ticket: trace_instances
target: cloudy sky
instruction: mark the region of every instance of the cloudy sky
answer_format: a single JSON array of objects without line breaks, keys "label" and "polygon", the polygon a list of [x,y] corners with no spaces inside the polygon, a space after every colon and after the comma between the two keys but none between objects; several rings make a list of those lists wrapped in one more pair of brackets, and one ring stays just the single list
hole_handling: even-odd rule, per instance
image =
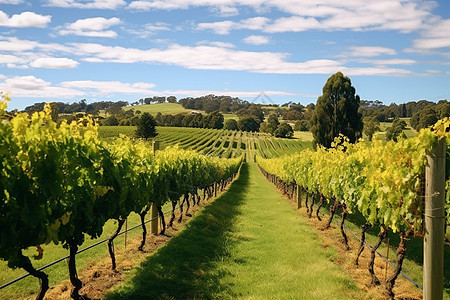
[{"label": "cloudy sky", "polygon": [[380,100],[386,104],[425,99],[436,101],[450,98],[450,1],[404,0],[193,0],[0,0],[0,91],[10,91],[13,101],[8,107],[21,109],[35,102],[50,101],[71,102],[86,98],[88,102],[100,100],[122,100],[133,102],[141,98],[158,95],[183,97],[210,94],[235,96],[252,102],[262,91],[267,95],[266,102],[283,103],[291,101],[307,104],[316,101],[326,80],[332,74],[339,71],[350,77],[361,99]]}]

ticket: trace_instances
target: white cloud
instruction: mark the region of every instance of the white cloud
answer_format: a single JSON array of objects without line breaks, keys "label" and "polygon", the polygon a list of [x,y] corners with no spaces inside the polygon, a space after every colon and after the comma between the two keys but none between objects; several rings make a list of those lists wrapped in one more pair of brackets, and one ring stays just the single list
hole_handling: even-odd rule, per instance
[{"label": "white cloud", "polygon": [[342,62],[326,59],[318,59],[301,62],[291,62],[287,61],[287,54],[276,52],[261,52],[241,51],[213,46],[185,46],[174,44],[165,49],[155,49],[143,50],[134,48],[130,48],[106,46],[98,44],[74,44],[75,52],[92,62],[139,63],[158,63],[179,66],[190,69],[215,70],[225,70],[244,71],[258,73],[287,74],[331,74],[337,71],[344,71],[350,75],[407,75],[413,73],[408,70],[381,67],[361,68],[353,68],[345,67]]},{"label": "white cloud", "polygon": [[224,17],[235,16],[239,14],[239,10],[235,7],[224,5],[222,5],[218,7],[214,7],[212,10],[218,14],[219,16]]},{"label": "white cloud", "polygon": [[0,26],[9,27],[21,28],[28,27],[37,27],[42,28],[47,26],[47,24],[51,22],[51,16],[47,15],[40,15],[33,12],[23,12],[20,14],[15,14],[10,17],[2,11],[0,11]]},{"label": "white cloud", "polygon": [[[436,5],[434,1],[398,0],[381,0],[372,2],[351,0],[336,1],[332,0],[301,1],[285,0],[186,0],[182,1],[176,0],[141,0],[132,2],[127,6],[131,9],[144,11],[157,10],[187,9],[191,7],[206,7],[232,15],[238,15],[238,6],[245,6],[253,8],[258,14],[274,9],[286,13],[290,16],[275,20],[266,26],[264,30],[268,32],[304,31],[314,29],[333,31],[346,29],[358,31],[363,30],[394,30],[406,33],[418,30],[424,27],[433,16],[431,12]],[[242,22],[223,23],[217,22],[215,23],[202,23],[197,29],[211,29],[220,34],[226,34],[232,29],[246,29],[238,25]]]},{"label": "white cloud", "polygon": [[243,42],[249,44],[256,45],[260,45],[267,44],[271,41],[270,40],[268,37],[259,35],[252,35],[243,39]]},{"label": "white cloud", "polygon": [[235,45],[231,43],[218,41],[200,41],[196,44],[198,45],[202,45],[211,46],[222,48],[235,48]]},{"label": "white cloud", "polygon": [[427,29],[422,32],[421,37],[413,41],[413,49],[422,50],[429,50],[443,48],[450,48],[450,19],[439,19],[434,23],[430,25]]},{"label": "white cloud", "polygon": [[73,48],[58,44],[51,43],[50,45],[28,40],[23,40],[13,37],[4,37],[0,36],[0,55],[3,59],[0,59],[0,64],[6,64],[6,68],[20,68],[18,69],[28,68],[31,66],[38,68],[42,67],[47,68],[64,68],[75,67],[78,63],[71,59],[67,58],[56,58],[51,56],[54,52],[56,56],[60,56],[64,53],[73,54]]},{"label": "white cloud", "polygon": [[13,4],[15,5],[23,3],[23,0],[0,0],[0,4]]},{"label": "white cloud", "polygon": [[255,17],[253,18],[246,19],[239,22],[227,21],[216,22],[210,23],[201,23],[197,24],[196,29],[199,30],[207,30],[209,29],[214,31],[215,33],[224,35],[229,33],[231,30],[242,29],[258,30],[262,30],[265,26],[270,20],[264,17]]},{"label": "white cloud", "polygon": [[132,83],[125,83],[118,81],[99,81],[85,80],[83,81],[65,81],[60,84],[62,87],[69,88],[79,89],[89,94],[94,95],[102,95],[104,96],[117,93],[128,94],[147,94],[152,93],[155,86],[153,83],[140,82]]},{"label": "white cloud", "polygon": [[315,29],[320,29],[323,27],[317,19],[311,17],[307,18],[297,16],[290,17],[282,18],[275,20],[272,24],[268,24],[264,29],[265,32],[275,33],[278,32],[297,32],[310,30]]},{"label": "white cloud", "polygon": [[359,57],[370,57],[384,55],[395,55],[397,54],[395,50],[391,48],[382,47],[378,46],[351,46],[353,47],[348,47],[350,48],[350,52],[345,54],[350,56]]},{"label": "white cloud", "polygon": [[357,60],[357,62],[364,63],[369,63],[375,65],[412,65],[417,64],[417,61],[412,59],[405,59],[398,58],[394,59],[363,59]]},{"label": "white cloud", "polygon": [[123,29],[127,31],[127,32],[140,37],[141,38],[146,38],[150,36],[155,34],[160,31],[171,31],[171,29],[170,24],[169,24],[162,22],[158,22],[156,23],[149,23],[144,25],[142,29],[131,29],[127,27],[127,28]]},{"label": "white cloud", "polygon": [[70,53],[74,50],[71,48],[60,44],[52,43],[46,44],[28,40],[22,40],[15,37],[4,37],[0,36],[0,51],[11,52],[19,52],[35,50],[37,49],[41,51],[48,52],[65,52]]},{"label": "white cloud", "polygon": [[22,61],[19,57],[12,55],[6,55],[0,54],[0,64],[13,64],[21,63]]},{"label": "white cloud", "polygon": [[84,93],[75,89],[70,89],[58,86],[55,86],[51,83],[39,78],[29,75],[31,76],[17,76],[4,79],[2,83],[0,80],[0,90],[11,91],[11,95],[14,99],[14,97],[47,98],[71,98],[75,96],[80,96]]},{"label": "white cloud", "polygon": [[59,34],[64,35],[70,35],[70,34],[82,36],[97,37],[117,37],[117,32],[110,30],[105,30],[110,27],[121,23],[120,19],[115,17],[108,19],[101,17],[94,18],[80,19],[73,23],[64,25],[64,29],[58,30]]},{"label": "white cloud", "polygon": [[59,69],[66,69],[75,68],[80,64],[76,61],[68,58],[62,58],[46,57],[44,58],[38,58],[30,63],[30,66],[36,68],[40,68]]},{"label": "white cloud", "polygon": [[93,9],[110,9],[114,10],[124,6],[127,4],[124,0],[88,0],[84,1],[76,0],[48,0],[47,3],[48,6],[57,7],[70,8]]}]

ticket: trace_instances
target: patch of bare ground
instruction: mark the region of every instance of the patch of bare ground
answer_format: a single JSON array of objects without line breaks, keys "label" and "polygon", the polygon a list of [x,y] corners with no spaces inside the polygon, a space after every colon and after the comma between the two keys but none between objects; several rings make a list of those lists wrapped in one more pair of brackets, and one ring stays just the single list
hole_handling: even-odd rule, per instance
[{"label": "patch of bare ground", "polygon": [[[191,217],[207,205],[214,201],[215,197],[210,199],[202,199],[199,206],[191,206],[187,215],[183,211],[183,217],[181,223],[177,221],[180,216],[180,212],[178,208],[175,214],[175,220],[172,227],[166,227],[165,235],[154,235],[147,233],[146,243],[143,251],[139,251],[138,248],[141,242],[142,235],[127,242],[126,249],[115,249],[116,264],[117,264],[116,270],[112,270],[111,260],[109,256],[97,261],[93,261],[86,267],[78,271],[78,277],[83,282],[83,286],[79,293],[86,299],[103,299],[105,294],[110,290],[125,280],[128,273],[156,251],[163,246],[185,228],[187,223],[192,219]],[[70,294],[73,287],[68,279],[49,289],[44,299],[70,299]],[[166,216],[166,223],[170,218],[170,216]],[[151,225],[147,223],[147,231]],[[138,228],[134,230],[142,230]],[[225,192],[227,188],[222,191]],[[102,246],[106,247],[106,244]]]},{"label": "patch of bare ground", "polygon": [[[379,278],[381,285],[375,286],[371,285],[372,278],[368,270],[368,266],[371,254],[370,250],[366,246],[359,259],[359,267],[355,263],[359,248],[360,242],[347,233],[350,250],[346,250],[344,242],[339,226],[332,223],[331,228],[325,229],[329,216],[328,214],[320,214],[322,221],[319,221],[315,215],[315,208],[312,218],[308,217],[305,206],[297,210],[303,218],[307,219],[309,224],[315,229],[322,242],[322,247],[327,248],[333,246],[339,254],[330,259],[335,263],[342,266],[351,276],[361,290],[366,292],[365,299],[370,299],[379,300],[390,299],[384,283],[389,276],[395,271],[388,265],[386,270],[386,262],[377,255],[375,259],[374,268],[375,275]],[[421,291],[401,275],[399,275],[395,283],[393,290],[396,299],[413,300],[423,298]],[[290,200],[286,197],[291,204],[293,209],[297,209],[297,204]],[[341,221],[341,215],[336,212],[335,219]],[[391,252],[391,256],[397,255]]]}]

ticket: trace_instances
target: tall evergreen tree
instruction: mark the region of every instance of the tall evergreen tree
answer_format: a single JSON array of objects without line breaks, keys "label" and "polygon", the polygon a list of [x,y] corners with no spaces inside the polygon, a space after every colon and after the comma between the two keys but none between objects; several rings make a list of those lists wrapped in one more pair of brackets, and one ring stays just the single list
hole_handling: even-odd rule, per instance
[{"label": "tall evergreen tree", "polygon": [[151,138],[157,136],[156,128],[155,128],[157,124],[153,116],[146,112],[140,116],[140,117],[137,123],[137,129],[135,133],[135,135],[139,138],[144,138],[146,139]]},{"label": "tall evergreen tree", "polygon": [[336,137],[342,134],[349,138],[350,142],[354,142],[362,136],[362,132],[363,126],[362,117],[358,110],[360,102],[360,97],[355,94],[355,89],[351,84],[351,80],[340,72],[338,72],[329,77],[323,88],[323,94],[318,98],[311,122],[311,130],[313,134],[315,145],[319,144],[329,148]]}]

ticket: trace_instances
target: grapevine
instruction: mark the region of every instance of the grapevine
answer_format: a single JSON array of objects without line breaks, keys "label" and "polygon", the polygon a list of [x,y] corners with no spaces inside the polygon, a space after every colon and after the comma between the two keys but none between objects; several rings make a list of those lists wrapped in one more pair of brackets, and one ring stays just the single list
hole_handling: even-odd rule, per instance
[{"label": "grapevine", "polygon": [[[446,118],[438,122],[432,128],[422,129],[416,137],[395,142],[391,141],[387,142],[375,141],[371,143],[360,140],[357,144],[352,144],[343,136],[336,138],[330,149],[319,147],[316,151],[306,150],[297,154],[270,159],[265,159],[258,156],[256,161],[265,175],[273,181],[279,180],[286,185],[292,182],[296,183],[301,191],[305,191],[314,198],[308,212],[311,217],[314,200],[318,195],[328,201],[334,200],[335,204],[331,206],[331,216],[328,222],[328,228],[337,207],[343,207],[343,219],[341,225],[341,229],[345,242],[346,237],[342,227],[347,212],[359,211],[366,220],[366,224],[362,228],[362,241],[365,237],[364,233],[367,228],[376,225],[381,228],[377,245],[372,250],[372,260],[369,265],[369,270],[373,277],[372,284],[380,284],[373,272],[373,260],[375,256],[375,251],[385,236],[387,231],[400,232],[402,242],[398,249],[399,257],[396,271],[389,279],[387,283],[389,294],[393,298],[392,288],[400,271],[405,251],[405,241],[410,234],[421,236],[423,232],[424,213],[423,208],[423,200],[424,196],[422,191],[425,167],[428,165],[426,156],[439,139],[448,138],[450,125],[450,120]],[[446,200],[447,222],[450,222],[450,184],[449,180],[450,168],[447,154],[447,187]],[[362,252],[363,247],[361,243],[358,255]]]},{"label": "grapevine", "polygon": [[[11,268],[23,268],[41,280],[41,289],[36,298],[42,300],[48,287],[47,275],[34,269],[29,258],[22,255],[22,249],[52,243],[61,244],[70,250],[69,267],[70,280],[74,286],[71,297],[80,298],[78,292],[82,285],[77,276],[75,254],[86,237],[97,238],[102,234],[103,226],[109,219],[117,219],[120,227],[131,212],[142,214],[152,202],[159,208],[168,201],[177,201],[183,194],[192,192],[193,187],[206,188],[217,182],[223,182],[236,173],[242,161],[242,157],[226,160],[207,158],[194,152],[173,148],[158,152],[155,156],[144,141],[136,141],[122,136],[109,145],[98,139],[97,127],[89,118],[70,123],[63,122],[59,125],[52,121],[50,106],[46,105],[44,111],[29,115],[24,112],[10,117],[5,112],[8,95],[1,94],[0,109],[0,156],[2,163],[0,179],[0,258],[6,260]],[[113,234],[109,244],[114,269]]]}]

